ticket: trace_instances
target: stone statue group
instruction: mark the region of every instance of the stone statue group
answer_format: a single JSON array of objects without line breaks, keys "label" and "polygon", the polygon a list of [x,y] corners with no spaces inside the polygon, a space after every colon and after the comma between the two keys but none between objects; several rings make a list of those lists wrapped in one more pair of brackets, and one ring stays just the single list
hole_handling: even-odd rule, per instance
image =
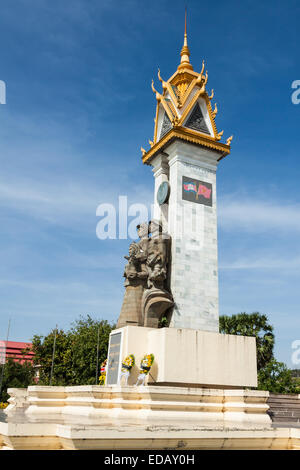
[{"label": "stone statue group", "polygon": [[159,326],[159,322],[163,314],[173,306],[172,296],[169,289],[168,268],[170,260],[170,255],[171,239],[169,235],[163,232],[160,222],[153,220],[148,223],[146,222],[137,226],[137,233],[140,241],[131,243],[129,250],[129,256],[125,256],[127,263],[124,270],[125,284],[125,291],[123,303],[119,319],[117,324],[117,328],[130,325],[142,326],[156,328]]}]

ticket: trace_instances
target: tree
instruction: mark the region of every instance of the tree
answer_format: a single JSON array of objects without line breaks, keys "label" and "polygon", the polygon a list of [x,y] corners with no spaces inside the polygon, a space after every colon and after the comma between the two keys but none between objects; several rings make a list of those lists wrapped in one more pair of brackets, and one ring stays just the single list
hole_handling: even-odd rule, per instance
[{"label": "tree", "polygon": [[[86,318],[81,317],[72,324],[70,330],[66,332],[62,330],[57,331],[56,338],[56,344],[53,371],[52,385],[80,385],[95,384],[96,380],[97,351],[98,333],[99,331],[99,349],[98,368],[107,355],[109,335],[114,326],[110,324],[105,320],[93,320],[89,314]],[[40,385],[49,385],[50,380],[53,350],[54,336],[55,330],[53,330],[45,337],[36,335],[33,339],[33,350],[35,354],[35,364],[39,364],[40,368]],[[98,370],[97,374],[98,378],[100,374]]]},{"label": "tree", "polygon": [[[98,331],[99,333],[99,348],[98,369],[102,362],[106,359],[108,351],[109,335],[114,326],[109,324],[106,320],[97,321],[92,319],[88,314],[86,319],[81,318],[74,322],[70,331],[71,345],[72,370],[73,376],[72,380],[74,385],[89,384],[95,384],[96,377],[97,353]],[[98,370],[98,379],[100,374]]]},{"label": "tree", "polygon": [[0,397],[0,402],[7,402],[9,396],[7,392],[7,388],[25,388],[31,385],[35,384],[34,378],[35,376],[35,369],[33,365],[30,361],[26,361],[22,363],[13,360],[13,358],[9,358],[4,366],[4,372],[3,376],[2,389]]},{"label": "tree", "polygon": [[[69,334],[64,332],[63,329],[56,331],[55,351],[54,364],[52,386],[67,385],[72,382],[72,373],[70,353],[70,347],[71,343]],[[49,385],[50,383],[52,361],[55,330],[53,330],[45,337],[39,335],[35,335],[32,340],[32,349],[35,355],[34,358],[34,363],[39,366],[39,385]]]},{"label": "tree", "polygon": [[249,314],[244,312],[230,316],[220,316],[220,333],[248,336],[252,336],[256,338],[257,358],[257,366],[258,370],[264,368],[273,358],[273,351],[275,339],[273,332],[273,328],[269,323],[266,315],[256,312]]},{"label": "tree", "polygon": [[299,382],[295,381],[293,378],[291,370],[287,368],[285,364],[272,359],[267,365],[258,372],[258,390],[267,390],[273,393],[284,394],[300,394],[300,386]]}]

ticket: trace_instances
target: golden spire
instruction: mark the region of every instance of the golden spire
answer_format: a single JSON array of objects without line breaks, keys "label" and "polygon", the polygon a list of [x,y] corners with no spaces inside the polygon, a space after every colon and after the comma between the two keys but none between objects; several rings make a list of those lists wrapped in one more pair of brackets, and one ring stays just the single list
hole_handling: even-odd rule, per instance
[{"label": "golden spire", "polygon": [[184,39],[184,43],[180,54],[181,56],[181,61],[179,67],[178,65],[178,70],[185,68],[187,68],[193,70],[192,64],[191,64],[189,59],[190,55],[190,53],[187,42],[187,9],[185,9],[185,26]]}]

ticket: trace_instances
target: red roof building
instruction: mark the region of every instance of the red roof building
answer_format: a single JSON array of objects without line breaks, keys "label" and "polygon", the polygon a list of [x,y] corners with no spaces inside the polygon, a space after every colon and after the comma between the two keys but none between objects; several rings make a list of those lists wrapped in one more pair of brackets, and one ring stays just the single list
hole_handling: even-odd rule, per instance
[{"label": "red roof building", "polygon": [[19,342],[9,341],[0,341],[0,364],[7,361],[8,358],[12,358],[13,360],[18,362],[23,363],[27,361],[33,362],[34,353],[32,350],[32,343]]}]

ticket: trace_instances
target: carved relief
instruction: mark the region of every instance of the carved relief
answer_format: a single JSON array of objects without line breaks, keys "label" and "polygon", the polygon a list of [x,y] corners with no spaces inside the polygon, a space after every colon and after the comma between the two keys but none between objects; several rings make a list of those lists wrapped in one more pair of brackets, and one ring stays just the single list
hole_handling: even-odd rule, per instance
[{"label": "carved relief", "polygon": [[205,120],[201,110],[198,101],[192,111],[192,112],[185,125],[187,127],[200,132],[205,132],[203,133],[209,134],[209,131],[205,122]]},{"label": "carved relief", "polygon": [[163,121],[161,129],[161,131],[159,139],[160,139],[172,128],[172,124],[166,112],[164,114]]},{"label": "carved relief", "polygon": [[173,305],[172,297],[167,284],[171,237],[167,234],[163,233],[160,223],[156,221],[151,221],[137,226],[137,230],[140,240],[131,244],[129,248],[129,256],[125,256],[128,262],[125,267],[124,271],[125,283],[125,291],[123,303],[119,319],[117,324],[117,328],[128,325],[144,326],[151,327],[158,327],[161,316]]}]

